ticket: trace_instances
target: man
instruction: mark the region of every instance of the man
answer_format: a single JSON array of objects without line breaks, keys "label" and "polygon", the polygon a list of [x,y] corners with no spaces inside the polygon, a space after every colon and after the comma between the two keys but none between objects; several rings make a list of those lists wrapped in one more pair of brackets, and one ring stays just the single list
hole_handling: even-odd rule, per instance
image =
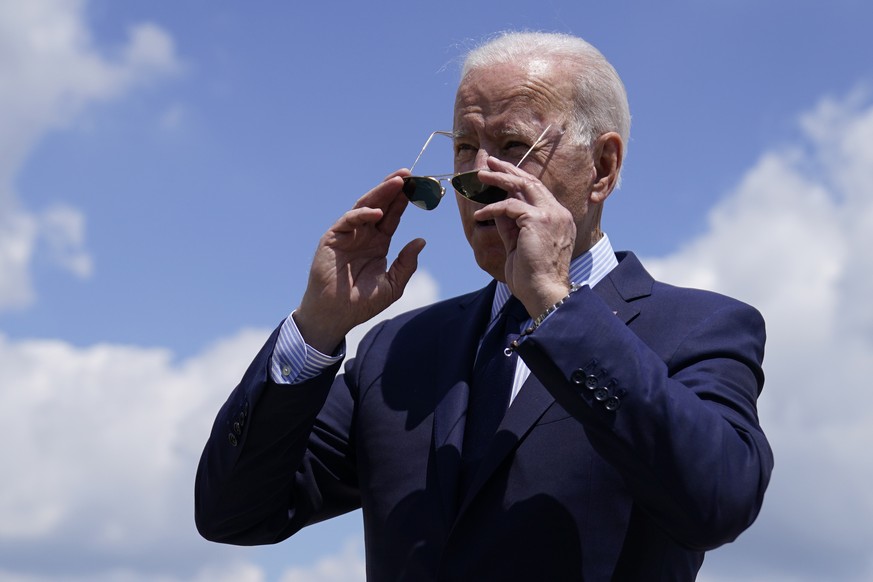
[{"label": "man", "polygon": [[[759,510],[772,466],[772,454],[757,419],[756,400],[763,384],[764,323],[754,308],[710,292],[676,288],[654,281],[631,253],[615,253],[599,227],[603,204],[617,184],[627,144],[630,120],[624,89],[615,71],[591,45],[567,35],[506,34],[472,52],[465,63],[454,110],[455,172],[478,171],[479,182],[508,192],[506,199],[484,205],[457,194],[462,226],[479,266],[497,280],[484,289],[397,317],[372,329],[338,378],[344,335],[400,298],[425,241],[410,241],[387,268],[387,248],[407,203],[402,169],[368,192],[320,239],[306,290],[299,306],[268,341],[218,415],[198,469],[195,518],[200,532],[211,540],[241,544],[275,543],[314,522],[363,507],[368,580],[596,580],[693,581],[707,550],[731,541],[753,522]],[[509,324],[507,312],[521,301],[525,323],[489,350],[493,330]],[[511,361],[505,383],[498,379]]]}]

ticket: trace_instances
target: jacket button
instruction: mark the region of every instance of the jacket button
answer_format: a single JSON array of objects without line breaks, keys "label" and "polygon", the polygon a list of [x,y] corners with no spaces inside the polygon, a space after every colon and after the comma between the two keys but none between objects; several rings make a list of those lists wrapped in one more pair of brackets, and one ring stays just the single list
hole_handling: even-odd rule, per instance
[{"label": "jacket button", "polygon": [[239,422],[234,422],[233,427],[233,432],[237,435],[241,435],[242,429],[241,423]]},{"label": "jacket button", "polygon": [[621,404],[621,400],[616,396],[612,396],[605,401],[604,406],[606,410],[612,412],[616,411],[620,408]]},{"label": "jacket button", "polygon": [[580,385],[584,384],[586,379],[586,375],[584,369],[575,369],[571,374],[570,379],[573,384]]},{"label": "jacket button", "polygon": [[593,375],[588,375],[585,379],[585,386],[590,390],[594,390],[598,388],[599,382],[597,377]]},{"label": "jacket button", "polygon": [[229,433],[228,436],[228,440],[231,445],[231,446],[235,447],[238,445],[238,441],[236,437],[233,433]]},{"label": "jacket button", "polygon": [[594,392],[594,397],[596,401],[602,402],[606,401],[609,397],[609,392],[607,388],[603,387],[598,387]]}]

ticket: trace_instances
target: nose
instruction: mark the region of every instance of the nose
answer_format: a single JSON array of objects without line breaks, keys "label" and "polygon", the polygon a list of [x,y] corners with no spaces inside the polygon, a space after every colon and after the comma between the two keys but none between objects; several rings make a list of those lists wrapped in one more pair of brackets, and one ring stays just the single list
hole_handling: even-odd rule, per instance
[{"label": "nose", "polygon": [[474,165],[473,169],[476,170],[487,169],[487,160],[489,156],[488,152],[485,148],[481,147],[477,151],[476,156],[474,161]]}]

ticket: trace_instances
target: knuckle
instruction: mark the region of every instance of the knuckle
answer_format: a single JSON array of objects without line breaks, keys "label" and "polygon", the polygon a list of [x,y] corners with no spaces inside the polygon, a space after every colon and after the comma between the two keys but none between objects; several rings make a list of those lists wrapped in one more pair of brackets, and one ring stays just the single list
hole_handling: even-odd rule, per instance
[{"label": "knuckle", "polygon": [[521,176],[522,184],[523,189],[529,190],[534,188],[540,184],[539,180],[529,175]]}]

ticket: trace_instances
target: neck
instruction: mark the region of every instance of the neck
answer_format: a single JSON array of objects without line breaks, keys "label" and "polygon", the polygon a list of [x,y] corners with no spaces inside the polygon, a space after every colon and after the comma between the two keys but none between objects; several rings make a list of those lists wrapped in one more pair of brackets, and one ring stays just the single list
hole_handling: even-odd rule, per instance
[{"label": "neck", "polygon": [[573,259],[590,250],[595,244],[603,238],[603,233],[599,225],[595,225],[594,227],[587,236],[577,237],[573,255]]}]

